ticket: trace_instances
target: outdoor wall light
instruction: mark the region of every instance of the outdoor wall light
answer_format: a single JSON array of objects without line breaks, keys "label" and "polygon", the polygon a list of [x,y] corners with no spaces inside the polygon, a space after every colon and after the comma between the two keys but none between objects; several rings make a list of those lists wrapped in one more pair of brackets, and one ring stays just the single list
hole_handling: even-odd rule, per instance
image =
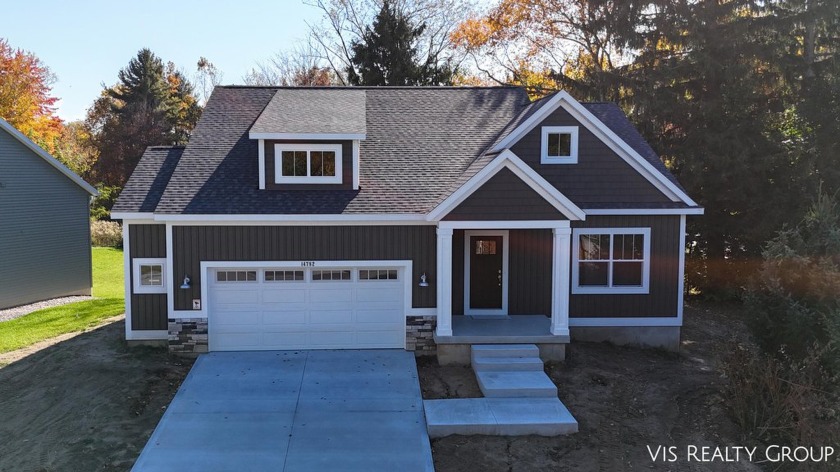
[{"label": "outdoor wall light", "polygon": [[191,281],[190,277],[186,274],[185,275],[183,281],[180,287],[182,289],[190,289],[191,287]]},{"label": "outdoor wall light", "polygon": [[425,272],[420,276],[420,280],[419,285],[421,287],[428,287],[429,285],[428,281],[427,280],[427,276]]}]

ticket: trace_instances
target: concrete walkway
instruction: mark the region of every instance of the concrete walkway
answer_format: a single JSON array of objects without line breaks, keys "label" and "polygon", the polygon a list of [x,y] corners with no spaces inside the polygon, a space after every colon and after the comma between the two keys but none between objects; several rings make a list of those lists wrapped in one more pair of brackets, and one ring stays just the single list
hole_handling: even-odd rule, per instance
[{"label": "concrete walkway", "polygon": [[402,350],[371,350],[367,351],[290,351],[211,353],[199,357],[134,466],[133,471],[312,471],[316,470],[375,471],[434,471],[415,362],[413,354]]}]

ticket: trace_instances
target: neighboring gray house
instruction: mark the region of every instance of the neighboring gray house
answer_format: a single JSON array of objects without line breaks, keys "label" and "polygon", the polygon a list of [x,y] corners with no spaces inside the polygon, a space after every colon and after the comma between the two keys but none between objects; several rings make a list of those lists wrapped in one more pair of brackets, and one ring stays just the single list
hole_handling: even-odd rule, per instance
[{"label": "neighboring gray house", "polygon": [[90,197],[98,195],[95,189],[4,120],[0,118],[0,309],[63,296],[91,294],[92,280],[89,210]]},{"label": "neighboring gray house", "polygon": [[523,89],[510,87],[406,87],[302,88],[217,86],[186,148],[148,148],[114,207],[111,217],[122,219],[126,262],[126,337],[130,340],[167,340],[173,350],[212,350],[377,348],[436,349],[440,360],[468,359],[470,343],[537,343],[551,357],[562,357],[571,338],[678,347],[682,322],[685,217],[703,213],[614,103],[579,103],[563,91],[532,103]]}]

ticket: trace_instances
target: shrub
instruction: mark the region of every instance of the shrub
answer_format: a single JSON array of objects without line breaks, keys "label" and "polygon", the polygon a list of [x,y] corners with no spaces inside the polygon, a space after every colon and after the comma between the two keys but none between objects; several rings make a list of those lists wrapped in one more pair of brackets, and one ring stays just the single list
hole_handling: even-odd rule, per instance
[{"label": "shrub", "polygon": [[110,220],[110,211],[123,188],[116,186],[110,186],[100,185],[96,187],[100,195],[95,198],[91,205],[91,218],[98,220]]},{"label": "shrub", "polygon": [[91,240],[92,246],[99,247],[109,247],[122,248],[122,232],[121,225],[115,221],[105,221],[92,219],[90,224]]}]

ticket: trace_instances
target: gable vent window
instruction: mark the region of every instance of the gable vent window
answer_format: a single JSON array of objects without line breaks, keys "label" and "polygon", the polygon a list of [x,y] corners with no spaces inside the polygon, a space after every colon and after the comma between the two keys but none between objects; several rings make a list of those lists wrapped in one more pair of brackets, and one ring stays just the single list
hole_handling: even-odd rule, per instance
[{"label": "gable vent window", "polygon": [[572,280],[572,292],[578,294],[642,294],[649,293],[650,249],[650,228],[631,228],[589,229],[574,229]]},{"label": "gable vent window", "polygon": [[275,144],[275,183],[304,184],[342,183],[342,147],[338,144]]},{"label": "gable vent window", "polygon": [[578,160],[578,126],[546,126],[542,127],[541,144],[541,164],[575,164]]}]

